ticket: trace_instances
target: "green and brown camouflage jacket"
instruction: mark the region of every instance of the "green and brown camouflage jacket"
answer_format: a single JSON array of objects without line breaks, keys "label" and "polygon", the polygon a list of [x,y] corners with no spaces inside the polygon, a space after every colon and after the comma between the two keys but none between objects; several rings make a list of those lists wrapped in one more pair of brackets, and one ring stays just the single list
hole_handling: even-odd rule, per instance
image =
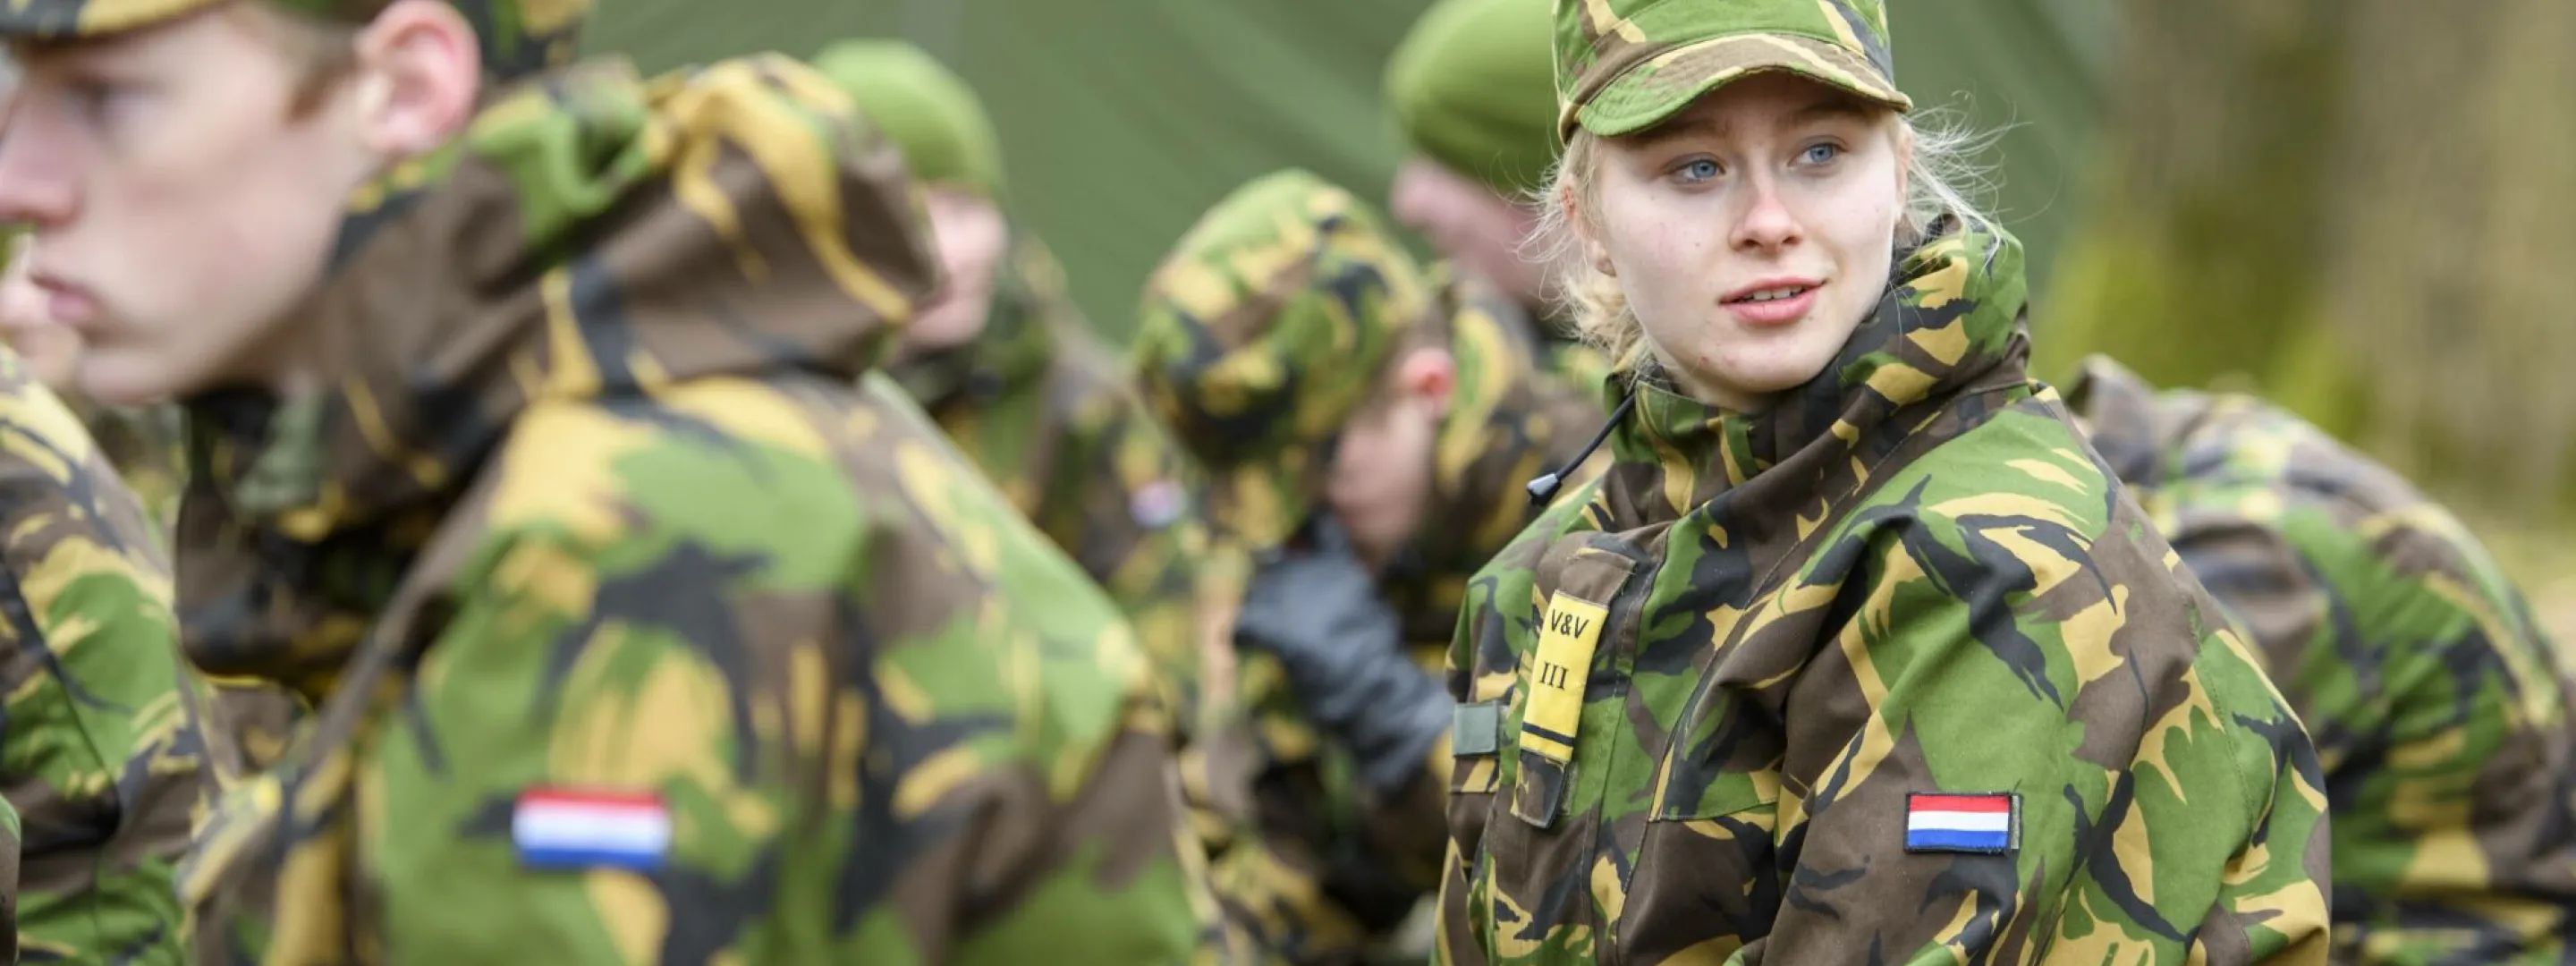
[{"label": "green and brown camouflage jacket", "polygon": [[2284,411],[2249,396],[2157,390],[2110,359],[2089,358],[2068,394],[2094,445],[2205,586],[2236,615],[2315,741],[2332,817],[2334,960],[2370,964],[2560,963],[2576,955],[2576,725],[2570,718],[2569,668],[2517,590],[2467,527],[2400,477]]},{"label": "green and brown camouflage jacket", "polygon": [[2326,945],[2325,803],[2311,746],[2252,654],[2085,446],[2052,390],[2025,377],[2022,258],[2010,237],[1950,229],[1905,255],[1883,302],[1823,373],[1758,414],[1724,412],[1671,391],[1658,376],[1611,386],[1630,403],[1611,440],[1616,462],[1595,484],[1569,492],[1476,579],[1451,657],[1450,688],[1459,705],[1438,960],[1445,963],[2321,963]]},{"label": "green and brown camouflage jacket", "polygon": [[893,149],[854,116],[847,97],[792,61],[765,55],[643,80],[614,62],[567,67],[492,93],[466,133],[355,195],[330,274],[301,305],[301,330],[328,333],[317,396],[285,400],[246,390],[190,398],[192,469],[177,542],[185,644],[200,667],[289,683],[319,706],[279,765],[228,790],[179,878],[200,963],[1213,962],[1223,958],[1201,858],[1181,819],[1164,707],[1131,631],[1079,568],[1030,528],[887,379],[860,377],[935,274]]},{"label": "green and brown camouflage jacket", "polygon": [[[1205,613],[1241,595],[1240,573],[1214,567],[1198,471],[1137,394],[1124,357],[1101,342],[1065,292],[1061,267],[1036,237],[1017,231],[995,284],[995,301],[984,330],[971,342],[904,361],[888,371],[1015,506],[1094,579],[1121,608],[1155,666],[1177,686],[1185,722],[1195,720],[1206,665],[1231,666],[1208,649],[1231,649],[1226,636],[1207,627]],[[1232,586],[1210,578],[1232,576]]]},{"label": "green and brown camouflage jacket", "polygon": [[198,800],[202,743],[181,699],[182,664],[171,606],[169,559],[154,521],[70,408],[31,377],[15,354],[0,348],[0,541],[0,607],[7,699],[0,711],[0,791],[16,814],[7,878],[18,962],[180,963],[180,911],[174,896],[174,871],[188,843],[191,808]]}]

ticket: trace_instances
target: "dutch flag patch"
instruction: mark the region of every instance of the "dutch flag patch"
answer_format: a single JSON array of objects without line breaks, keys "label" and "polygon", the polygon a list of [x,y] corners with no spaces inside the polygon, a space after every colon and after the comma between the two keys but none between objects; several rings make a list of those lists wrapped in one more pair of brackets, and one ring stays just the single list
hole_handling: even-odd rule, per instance
[{"label": "dutch flag patch", "polygon": [[2017,849],[2019,841],[2019,796],[2015,792],[1963,794],[1909,793],[1907,803],[1905,850],[1910,853],[1954,853],[2008,855]]},{"label": "dutch flag patch", "polygon": [[524,792],[517,798],[512,818],[512,837],[522,864],[529,869],[560,870],[615,868],[646,872],[660,868],[672,839],[672,821],[661,795],[649,793],[580,791],[537,787]]}]

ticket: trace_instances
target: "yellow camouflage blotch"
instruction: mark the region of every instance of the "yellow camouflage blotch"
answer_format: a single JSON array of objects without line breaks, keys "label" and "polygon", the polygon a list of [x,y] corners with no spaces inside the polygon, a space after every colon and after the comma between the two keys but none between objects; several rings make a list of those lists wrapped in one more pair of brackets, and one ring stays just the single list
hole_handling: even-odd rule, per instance
[{"label": "yellow camouflage blotch", "polygon": [[2044,460],[2026,458],[2007,461],[2005,465],[2018,469],[2035,479],[2062,486],[2078,493],[2089,493],[2093,488],[2065,468]]},{"label": "yellow camouflage blotch", "polygon": [[802,456],[825,460],[831,456],[831,446],[802,409],[788,396],[755,381],[740,379],[700,379],[663,396],[663,403],[676,412],[697,417],[739,439],[769,444]]},{"label": "yellow camouflage blotch", "polygon": [[907,440],[897,444],[891,456],[903,488],[933,526],[948,538],[948,543],[962,554],[965,565],[975,574],[988,575],[1000,573],[1002,562],[999,536],[990,525],[968,519],[955,497],[961,493],[972,492],[980,483],[971,484],[957,462],[918,442]]},{"label": "yellow camouflage blotch", "polygon": [[906,819],[919,817],[984,770],[975,748],[965,745],[956,745],[937,752],[905,771],[896,788],[893,804],[896,814]]},{"label": "yellow camouflage blotch", "polygon": [[1930,511],[1954,521],[1977,516],[2032,519],[2079,532],[2087,529],[2071,516],[2071,509],[2050,501],[2041,500],[2015,493],[1990,491],[1946,500],[1931,506]]},{"label": "yellow camouflage blotch", "polygon": [[1967,253],[1965,235],[1951,234],[1924,245],[1915,257],[1926,265],[1938,259],[1940,267],[1911,280],[1908,285],[1914,293],[1913,304],[1925,309],[1940,309],[1954,300],[1964,298],[1971,273],[1971,260]]},{"label": "yellow camouflage blotch", "polygon": [[[810,118],[770,92],[756,61],[737,60],[706,69],[657,108],[657,114],[667,112],[678,131],[687,136],[689,155],[674,170],[674,191],[698,177],[721,198],[730,197],[711,183],[722,146],[729,144],[744,153],[761,172],[790,217],[806,249],[843,293],[893,324],[902,324],[912,315],[912,302],[850,249],[842,219],[840,157],[828,147],[811,143],[819,135]],[[725,222],[710,221],[746,259],[755,258],[741,242],[738,218],[725,201]],[[703,197],[697,204],[714,207]]]},{"label": "yellow camouflage blotch", "polygon": [[539,279],[541,300],[545,308],[546,359],[537,364],[544,377],[543,399],[576,400],[596,397],[602,385],[596,362],[581,331],[581,322],[572,304],[569,266],[558,266],[546,271]]},{"label": "yellow camouflage blotch", "polygon": [[[548,776],[574,786],[610,789],[656,789],[675,783],[696,787],[714,801],[739,833],[756,839],[776,832],[779,820],[777,808],[754,791],[741,787],[723,753],[737,738],[731,712],[730,690],[719,670],[685,648],[647,643],[618,627],[603,627],[581,651],[565,681],[566,708],[548,742]],[[654,656],[641,681],[629,687],[614,678],[615,664],[638,648],[650,648]],[[675,849],[689,847],[688,825],[675,825]]]},{"label": "yellow camouflage blotch", "polygon": [[2186,801],[2185,785],[2167,764],[2166,746],[2180,733],[2185,741],[2199,739],[2202,726],[2213,732],[2222,727],[2222,721],[2201,679],[2199,665],[2193,664],[2186,667],[2178,682],[2185,690],[2186,697],[2145,731],[2133,768],[2142,780],[2149,774],[2160,776],[2178,801]]},{"label": "yellow camouflage blotch", "polygon": [[589,565],[553,543],[540,541],[515,545],[493,564],[493,579],[497,586],[510,587],[528,599],[525,604],[499,616],[504,629],[516,632],[529,632],[546,622],[589,613],[597,591],[597,574]]},{"label": "yellow camouflage blotch", "polygon": [[631,966],[646,966],[657,962],[668,933],[671,911],[659,888],[642,876],[625,870],[595,869],[584,872],[583,885],[599,922],[606,931],[620,959]]},{"label": "yellow camouflage blotch", "polygon": [[1909,341],[1924,351],[1931,360],[1945,367],[1955,366],[1965,357],[1971,346],[1964,319],[1954,319],[1949,324],[1936,328],[1917,330],[1906,335]]},{"label": "yellow camouflage blotch", "polygon": [[488,513],[494,529],[559,525],[583,543],[599,544],[612,540],[627,528],[620,510],[630,483],[616,470],[623,458],[656,442],[656,432],[582,405],[539,405],[524,413],[498,465],[501,476]]},{"label": "yellow camouflage blotch", "polygon": [[2128,661],[2111,647],[2113,641],[2127,621],[2127,609],[2131,588],[2126,585],[2114,585],[2107,596],[2071,614],[2061,626],[2060,637],[2068,653],[2075,674],[2078,692],[2117,671]]},{"label": "yellow camouflage blotch", "polygon": [[1900,361],[1892,361],[1881,365],[1871,372],[1865,384],[1890,402],[1901,404],[1908,403],[1921,399],[1937,381],[1937,377]]}]

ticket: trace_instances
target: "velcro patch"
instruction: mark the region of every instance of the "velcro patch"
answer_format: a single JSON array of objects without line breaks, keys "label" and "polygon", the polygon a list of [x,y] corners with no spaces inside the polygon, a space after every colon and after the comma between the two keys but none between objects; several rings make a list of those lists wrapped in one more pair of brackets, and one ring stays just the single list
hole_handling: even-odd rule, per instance
[{"label": "velcro patch", "polygon": [[2019,797],[2016,792],[1960,794],[1908,793],[1904,850],[1910,853],[1954,853],[2008,855],[2017,850],[2019,838]]},{"label": "velcro patch", "polygon": [[672,820],[663,798],[659,794],[532,788],[518,796],[512,818],[512,837],[522,864],[531,869],[621,868],[649,872],[661,866],[672,839]]},{"label": "velcro patch", "polygon": [[1454,709],[1451,746],[1453,756],[1491,755],[1499,752],[1503,704],[1500,700],[1456,705]]}]

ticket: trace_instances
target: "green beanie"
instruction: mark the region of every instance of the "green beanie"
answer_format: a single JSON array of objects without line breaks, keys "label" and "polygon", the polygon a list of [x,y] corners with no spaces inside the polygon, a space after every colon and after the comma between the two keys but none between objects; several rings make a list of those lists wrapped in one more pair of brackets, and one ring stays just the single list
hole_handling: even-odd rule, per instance
[{"label": "green beanie", "polygon": [[1550,45],[1553,27],[1549,0],[1440,0],[1417,23],[1393,54],[1385,76],[1386,95],[1395,120],[1415,149],[1459,173],[1475,178],[1514,198],[1541,188],[1557,152],[1557,105]]},{"label": "green beanie", "polygon": [[963,79],[916,46],[900,40],[852,40],[834,44],[813,58],[812,65],[855,100],[860,111],[897,145],[914,177],[925,184],[964,187],[998,200],[1004,188],[998,140],[981,103]]}]

